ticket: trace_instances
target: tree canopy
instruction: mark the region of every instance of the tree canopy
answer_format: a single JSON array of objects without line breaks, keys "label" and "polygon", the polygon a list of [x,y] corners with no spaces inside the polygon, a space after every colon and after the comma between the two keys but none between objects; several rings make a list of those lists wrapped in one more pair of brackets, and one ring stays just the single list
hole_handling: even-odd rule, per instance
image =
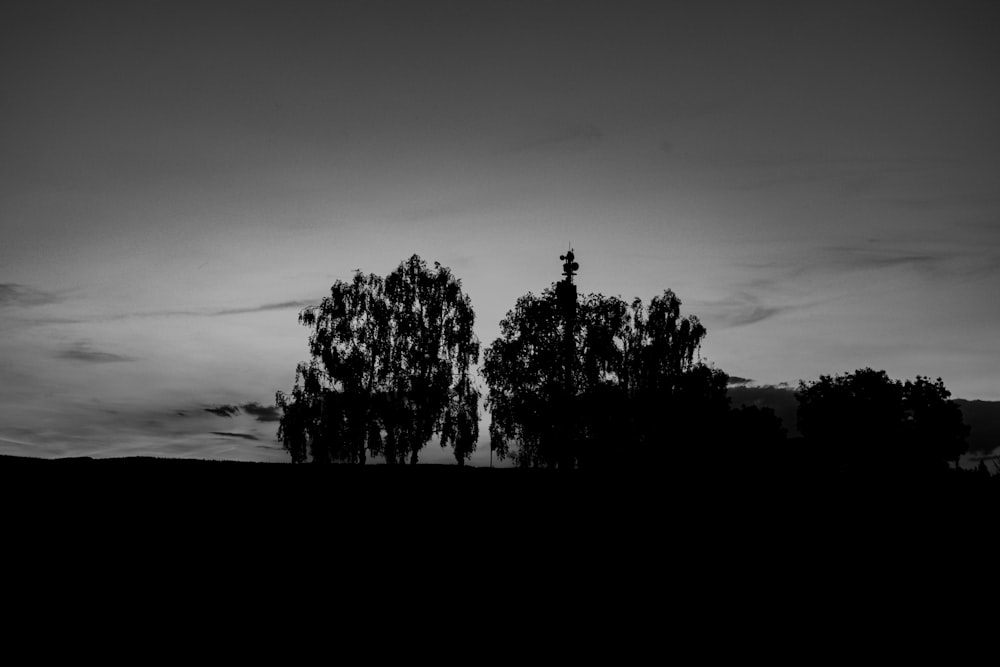
[{"label": "tree canopy", "polygon": [[893,467],[926,470],[942,469],[949,462],[955,462],[966,451],[969,428],[964,423],[960,407],[952,400],[940,377],[934,381],[922,376],[904,382],[891,379],[885,371],[866,368],[848,374],[833,376],[824,375],[812,383],[800,382],[796,396],[799,402],[797,414],[799,431],[841,469],[853,472],[885,473]]},{"label": "tree canopy", "polygon": [[[522,295],[500,323],[500,335],[485,351],[482,372],[489,389],[491,451],[524,467],[591,468],[625,465],[690,473],[696,467],[714,474],[760,479],[790,471],[789,460],[835,470],[881,475],[901,469],[913,473],[946,469],[967,450],[968,425],[942,381],[920,376],[904,382],[869,368],[798,385],[798,427],[805,440],[789,443],[781,421],[772,410],[754,405],[730,410],[726,374],[702,360],[700,350],[707,331],[696,316],[681,316],[681,299],[669,288],[648,302],[598,294],[579,295],[573,280],[579,267],[571,250],[563,258],[564,279],[541,292]],[[364,463],[371,456],[382,456],[390,464],[416,463],[423,447],[437,436],[462,465],[476,448],[479,432],[479,391],[473,378],[480,351],[472,305],[452,271],[436,263],[431,268],[415,254],[385,277],[357,272],[351,281],[337,281],[320,304],[301,310],[298,321],[309,329],[309,361],[298,364],[293,390],[275,395],[281,414],[278,435],[293,461]]]},{"label": "tree canopy", "polygon": [[609,462],[617,456],[665,456],[665,448],[689,437],[696,430],[711,423],[710,412],[727,410],[726,374],[703,363],[697,354],[706,331],[696,316],[680,316],[681,300],[669,289],[645,306],[639,298],[629,302],[595,293],[578,298],[569,273],[567,279],[540,293],[523,295],[501,323],[501,336],[485,350],[483,373],[489,387],[488,406],[492,415],[491,446],[500,457],[512,456],[520,466],[575,467]]},{"label": "tree canopy", "polygon": [[474,315],[471,302],[450,270],[436,263],[432,269],[415,254],[386,277],[357,272],[351,282],[337,281],[319,305],[303,309],[298,321],[312,331],[309,340],[310,361],[299,364],[292,393],[277,392],[276,401],[283,412],[277,434],[294,462],[365,462],[367,455],[383,455],[388,463],[417,462],[419,451],[437,434],[443,446],[452,445],[459,465],[465,462],[477,446],[479,421],[478,394],[471,372],[481,348],[473,331]]}]

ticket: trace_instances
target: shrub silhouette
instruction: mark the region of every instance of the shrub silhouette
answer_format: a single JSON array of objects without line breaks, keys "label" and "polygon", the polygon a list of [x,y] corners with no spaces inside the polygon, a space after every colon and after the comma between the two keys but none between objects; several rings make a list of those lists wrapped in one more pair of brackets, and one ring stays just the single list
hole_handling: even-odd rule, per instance
[{"label": "shrub silhouette", "polygon": [[290,395],[279,391],[275,399],[282,412],[278,435],[294,462],[344,461],[364,464],[367,455],[383,455],[388,463],[418,462],[418,453],[434,435],[440,435],[442,447],[452,443],[458,463],[463,464],[477,446],[479,417],[479,393],[472,380],[472,366],[478,361],[480,346],[473,332],[474,314],[470,301],[449,269],[435,263],[432,270],[415,254],[386,277],[357,272],[351,282],[338,281],[319,305],[303,309],[298,321],[312,330],[309,345],[312,361],[298,365],[295,385]]}]

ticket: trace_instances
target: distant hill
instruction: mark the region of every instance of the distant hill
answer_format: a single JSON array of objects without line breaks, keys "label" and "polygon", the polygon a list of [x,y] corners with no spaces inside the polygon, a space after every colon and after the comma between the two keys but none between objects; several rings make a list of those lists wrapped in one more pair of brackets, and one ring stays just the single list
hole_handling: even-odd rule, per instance
[{"label": "distant hill", "polygon": [[[1000,401],[989,401],[954,399],[962,408],[964,420],[971,428],[969,440],[969,453],[973,459],[1000,449]],[[796,417],[797,402],[794,388],[786,386],[744,386],[732,386],[728,390],[732,406],[751,405],[771,408],[782,421],[790,437],[798,436]]]},{"label": "distant hill", "polygon": [[795,437],[800,435],[797,429],[796,412],[798,403],[794,395],[794,389],[786,386],[779,386],[768,385],[764,386],[737,386],[729,387],[728,394],[731,400],[731,404],[734,408],[743,405],[772,408],[777,416],[782,419],[785,428],[788,432],[789,437]]}]

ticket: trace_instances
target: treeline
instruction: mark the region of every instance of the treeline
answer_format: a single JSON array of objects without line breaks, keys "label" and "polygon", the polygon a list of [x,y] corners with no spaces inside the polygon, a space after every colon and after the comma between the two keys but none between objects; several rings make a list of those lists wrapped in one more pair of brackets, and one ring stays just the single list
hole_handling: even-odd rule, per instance
[{"label": "treeline", "polygon": [[729,405],[727,374],[701,358],[700,349],[707,332],[697,317],[681,315],[681,300],[669,289],[647,303],[596,294],[578,295],[574,278],[579,267],[572,251],[563,256],[563,278],[539,294],[522,295],[501,323],[501,336],[482,351],[473,330],[475,318],[471,302],[451,270],[436,263],[431,268],[415,254],[386,277],[357,272],[351,282],[338,281],[320,304],[302,310],[298,321],[309,329],[310,360],[299,364],[291,393],[277,392],[277,403],[282,412],[278,435],[293,462],[362,462],[379,455],[389,464],[417,463],[420,451],[435,437],[452,448],[460,466],[470,457],[478,442],[481,395],[475,375],[482,355],[481,375],[486,385],[491,455],[523,467],[566,469],[651,468],[678,475],[707,470],[734,476],[787,475],[803,468],[845,475],[938,475],[956,467],[970,431],[942,381],[920,377],[903,383],[871,368],[798,385],[798,427],[804,438],[790,441],[781,420],[768,408]]}]

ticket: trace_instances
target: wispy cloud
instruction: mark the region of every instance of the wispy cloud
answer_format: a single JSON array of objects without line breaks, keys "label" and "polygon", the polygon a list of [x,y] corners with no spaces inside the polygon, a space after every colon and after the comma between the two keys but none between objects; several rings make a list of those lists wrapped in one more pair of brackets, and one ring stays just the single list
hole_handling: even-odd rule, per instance
[{"label": "wispy cloud", "polygon": [[239,407],[235,405],[221,405],[218,406],[203,408],[205,412],[217,415],[217,416],[230,418],[240,413]]},{"label": "wispy cloud", "polygon": [[250,306],[209,311],[180,310],[166,311],[155,311],[143,313],[124,314],[111,319],[119,319],[133,317],[163,317],[178,316],[201,317],[215,317],[245,314],[281,310],[300,309],[317,304],[320,299],[300,300],[270,303],[254,306]]},{"label": "wispy cloud", "polygon": [[760,322],[775,316],[788,309],[785,307],[778,307],[758,305],[747,305],[749,306],[735,312],[729,317],[728,324],[731,327],[743,326]]},{"label": "wispy cloud", "polygon": [[466,216],[474,212],[481,212],[496,208],[496,200],[498,196],[496,193],[488,193],[476,192],[474,193],[451,197],[439,196],[431,200],[413,207],[402,210],[400,214],[403,218],[417,222],[421,222]]},{"label": "wispy cloud", "polygon": [[219,417],[203,411],[210,403],[180,409],[139,396],[121,401],[78,400],[55,396],[42,400],[29,400],[15,407],[8,400],[0,417],[0,453],[37,457],[86,456],[100,457],[147,456],[287,462],[287,454],[274,439],[274,425],[259,423],[249,416],[235,416],[232,420],[220,421]]},{"label": "wispy cloud", "polygon": [[510,153],[517,153],[537,150],[555,146],[564,147],[583,147],[599,142],[604,138],[605,134],[599,127],[590,124],[582,125],[566,125],[549,131],[521,143],[510,146],[503,152]]},{"label": "wispy cloud", "polygon": [[263,406],[256,402],[252,402],[243,405],[242,407],[245,412],[255,417],[258,422],[276,422],[280,420],[280,417],[277,406]]},{"label": "wispy cloud", "polygon": [[277,406],[265,406],[255,402],[252,402],[240,405],[222,405],[203,408],[203,410],[217,416],[230,418],[243,412],[255,417],[256,421],[261,422],[276,422],[280,420],[280,417]]},{"label": "wispy cloud", "polygon": [[763,304],[758,296],[745,292],[738,292],[731,297],[723,300],[697,303],[697,308],[719,322],[726,328],[731,328],[750,325],[772,318],[786,311],[799,306]]},{"label": "wispy cloud", "polygon": [[93,349],[89,342],[79,341],[69,348],[62,350],[55,355],[57,358],[92,363],[101,363],[124,362],[135,361],[135,358],[128,356]]},{"label": "wispy cloud", "polygon": [[706,98],[683,100],[672,100],[669,108],[663,109],[662,114],[665,119],[671,122],[687,122],[700,120],[708,117],[726,114],[734,110],[747,98],[747,93],[739,92],[725,95]]},{"label": "wispy cloud", "polygon": [[277,310],[300,309],[317,304],[317,299],[312,300],[299,300],[265,304],[258,306],[220,310],[208,314],[214,316],[224,316]]},{"label": "wispy cloud", "polygon": [[26,307],[46,305],[59,302],[63,300],[61,296],[16,283],[0,283],[0,307],[9,306],[15,306]]},{"label": "wispy cloud", "polygon": [[925,248],[911,250],[895,248],[877,241],[871,241],[866,245],[830,247],[823,250],[812,266],[800,268],[804,272],[831,270],[837,272],[884,271],[896,269],[908,269],[931,277],[964,280],[977,279],[985,275],[991,275],[1000,271],[1000,255],[995,248],[989,247],[956,246],[946,250],[932,250]]},{"label": "wispy cloud", "polygon": [[257,436],[250,434],[237,433],[229,432],[217,432],[213,431],[212,434],[215,435],[232,438],[237,438],[249,440],[260,440]]},{"label": "wispy cloud", "polygon": [[937,265],[951,258],[946,254],[914,253],[910,252],[883,248],[859,247],[846,247],[830,247],[828,254],[832,263],[840,265],[844,268],[858,270],[875,270],[907,266],[922,268],[929,268]]},{"label": "wispy cloud", "polygon": [[163,310],[139,312],[121,313],[89,317],[73,318],[54,318],[30,320],[31,324],[77,324],[89,322],[110,322],[137,319],[148,319],[178,317],[218,317],[281,310],[300,309],[317,304],[320,299],[278,302],[246,307],[215,310]]},{"label": "wispy cloud", "polygon": [[5,437],[0,437],[0,443],[15,445],[22,447],[32,447],[34,444],[21,440],[17,440]]},{"label": "wispy cloud", "polygon": [[1000,272],[1000,255],[992,248],[955,247],[944,249],[921,247],[910,248],[900,247],[871,238],[867,242],[849,245],[830,245],[803,252],[792,258],[741,265],[756,277],[743,283],[746,287],[771,294],[775,292],[799,292],[800,298],[816,288],[815,281],[835,276],[896,271],[911,271],[934,279],[970,280]]},{"label": "wispy cloud", "polygon": [[955,166],[950,160],[934,156],[879,157],[875,156],[834,156],[816,152],[777,152],[768,154],[715,152],[704,154],[686,150],[680,152],[692,167],[707,169],[727,177],[730,190],[745,191],[796,188],[806,185],[824,185],[843,195],[868,199],[882,199],[898,191],[905,183],[908,190],[917,189],[935,173]]}]

